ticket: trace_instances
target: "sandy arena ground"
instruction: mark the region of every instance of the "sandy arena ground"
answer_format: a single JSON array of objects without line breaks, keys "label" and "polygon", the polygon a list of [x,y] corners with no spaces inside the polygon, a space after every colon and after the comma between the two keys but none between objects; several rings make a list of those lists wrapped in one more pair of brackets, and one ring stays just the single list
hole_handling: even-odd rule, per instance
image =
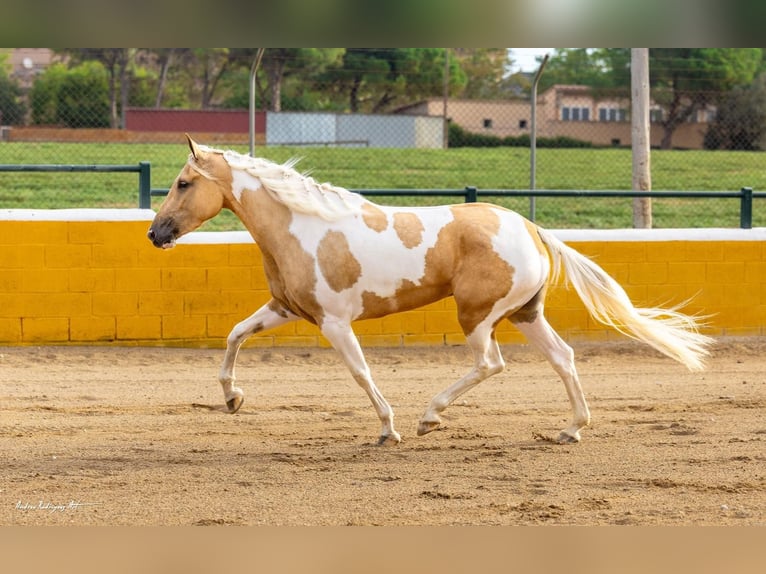
[{"label": "sandy arena ground", "polygon": [[223,350],[87,347],[0,348],[0,524],[9,525],[621,525],[766,525],[766,340],[721,340],[705,373],[691,373],[644,346],[628,343],[575,345],[577,364],[594,420],[578,446],[550,444],[571,417],[564,386],[539,354],[522,346],[505,346],[506,371],[482,383],[445,411],[443,429],[420,438],[415,434],[417,423],[430,398],[467,371],[472,363],[466,348],[369,349],[366,354],[379,387],[394,408],[403,442],[395,447],[376,447],[379,423],[370,403],[331,349],[244,349],[238,364],[238,383],[246,393],[245,404],[236,416],[222,412],[223,400],[216,377]]}]

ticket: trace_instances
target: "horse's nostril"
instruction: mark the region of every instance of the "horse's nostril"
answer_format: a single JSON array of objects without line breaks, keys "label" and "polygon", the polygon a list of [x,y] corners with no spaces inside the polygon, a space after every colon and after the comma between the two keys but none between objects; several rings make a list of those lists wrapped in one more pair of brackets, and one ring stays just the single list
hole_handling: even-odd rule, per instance
[{"label": "horse's nostril", "polygon": [[149,230],[147,233],[147,237],[151,240],[153,241],[155,237],[155,233],[153,229],[149,229]]}]

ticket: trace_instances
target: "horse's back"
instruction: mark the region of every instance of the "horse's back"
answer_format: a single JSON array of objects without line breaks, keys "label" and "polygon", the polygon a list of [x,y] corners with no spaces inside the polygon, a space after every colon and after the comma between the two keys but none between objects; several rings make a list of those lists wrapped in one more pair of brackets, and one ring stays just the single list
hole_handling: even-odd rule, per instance
[{"label": "horse's back", "polygon": [[316,254],[319,271],[316,287],[318,299],[335,314],[348,314],[355,319],[376,317],[421,306],[450,295],[459,300],[472,300],[486,304],[506,296],[522,299],[532,296],[547,274],[547,256],[542,259],[534,225],[516,213],[499,207],[481,203],[434,207],[393,207],[365,204],[359,215],[322,223],[315,218],[293,221],[293,227],[301,236],[305,250]]}]

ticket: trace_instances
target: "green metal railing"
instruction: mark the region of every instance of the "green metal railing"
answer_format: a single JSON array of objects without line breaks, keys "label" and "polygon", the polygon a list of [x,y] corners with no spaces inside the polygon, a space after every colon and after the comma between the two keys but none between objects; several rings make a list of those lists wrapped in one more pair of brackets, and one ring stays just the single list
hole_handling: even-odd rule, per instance
[{"label": "green metal railing", "polygon": [[[481,190],[472,186],[467,186],[462,189],[359,189],[351,190],[364,196],[435,197],[462,197],[464,202],[476,202],[483,198],[498,197],[619,197],[688,198],[721,198],[740,199],[740,228],[747,229],[752,228],[753,198],[766,198],[766,192],[755,192],[749,187],[743,187],[738,191],[648,191],[614,190]],[[139,182],[139,208],[151,209],[153,197],[168,195],[168,189],[151,189],[151,167],[149,162],[144,161],[133,165],[97,165],[37,164],[0,164],[0,172],[138,172]]]},{"label": "green metal railing", "polygon": [[[139,207],[150,208],[151,174],[151,162],[143,161],[133,165],[104,165],[96,164],[92,165],[82,164],[0,164],[0,172],[91,172],[95,173],[116,172],[133,172],[138,173],[139,183]],[[144,198],[149,198],[147,202]]]},{"label": "green metal railing", "polygon": [[[766,198],[766,192],[755,192],[749,187],[744,187],[737,191],[644,191],[620,190],[483,190],[470,186],[461,189],[362,189],[350,190],[365,196],[414,197],[462,197],[465,202],[476,202],[485,197],[618,197],[687,198],[728,198],[740,200],[740,229],[752,229],[753,198]],[[151,197],[167,195],[169,189],[152,189],[145,192],[146,196],[141,197],[139,203],[141,207],[151,207]]]}]

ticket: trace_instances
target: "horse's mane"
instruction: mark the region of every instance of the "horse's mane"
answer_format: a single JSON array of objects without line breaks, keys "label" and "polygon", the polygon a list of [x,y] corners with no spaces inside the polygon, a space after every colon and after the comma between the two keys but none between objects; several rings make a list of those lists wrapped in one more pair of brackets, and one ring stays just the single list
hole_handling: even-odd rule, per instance
[{"label": "horse's mane", "polygon": [[222,153],[225,160],[233,170],[241,170],[258,179],[264,188],[276,199],[295,212],[318,216],[327,220],[333,220],[360,212],[360,197],[344,188],[333,186],[328,183],[319,183],[307,174],[301,174],[294,167],[300,159],[294,158],[282,164],[278,164],[262,158],[253,157],[232,151],[222,151],[203,148],[207,151]]}]

